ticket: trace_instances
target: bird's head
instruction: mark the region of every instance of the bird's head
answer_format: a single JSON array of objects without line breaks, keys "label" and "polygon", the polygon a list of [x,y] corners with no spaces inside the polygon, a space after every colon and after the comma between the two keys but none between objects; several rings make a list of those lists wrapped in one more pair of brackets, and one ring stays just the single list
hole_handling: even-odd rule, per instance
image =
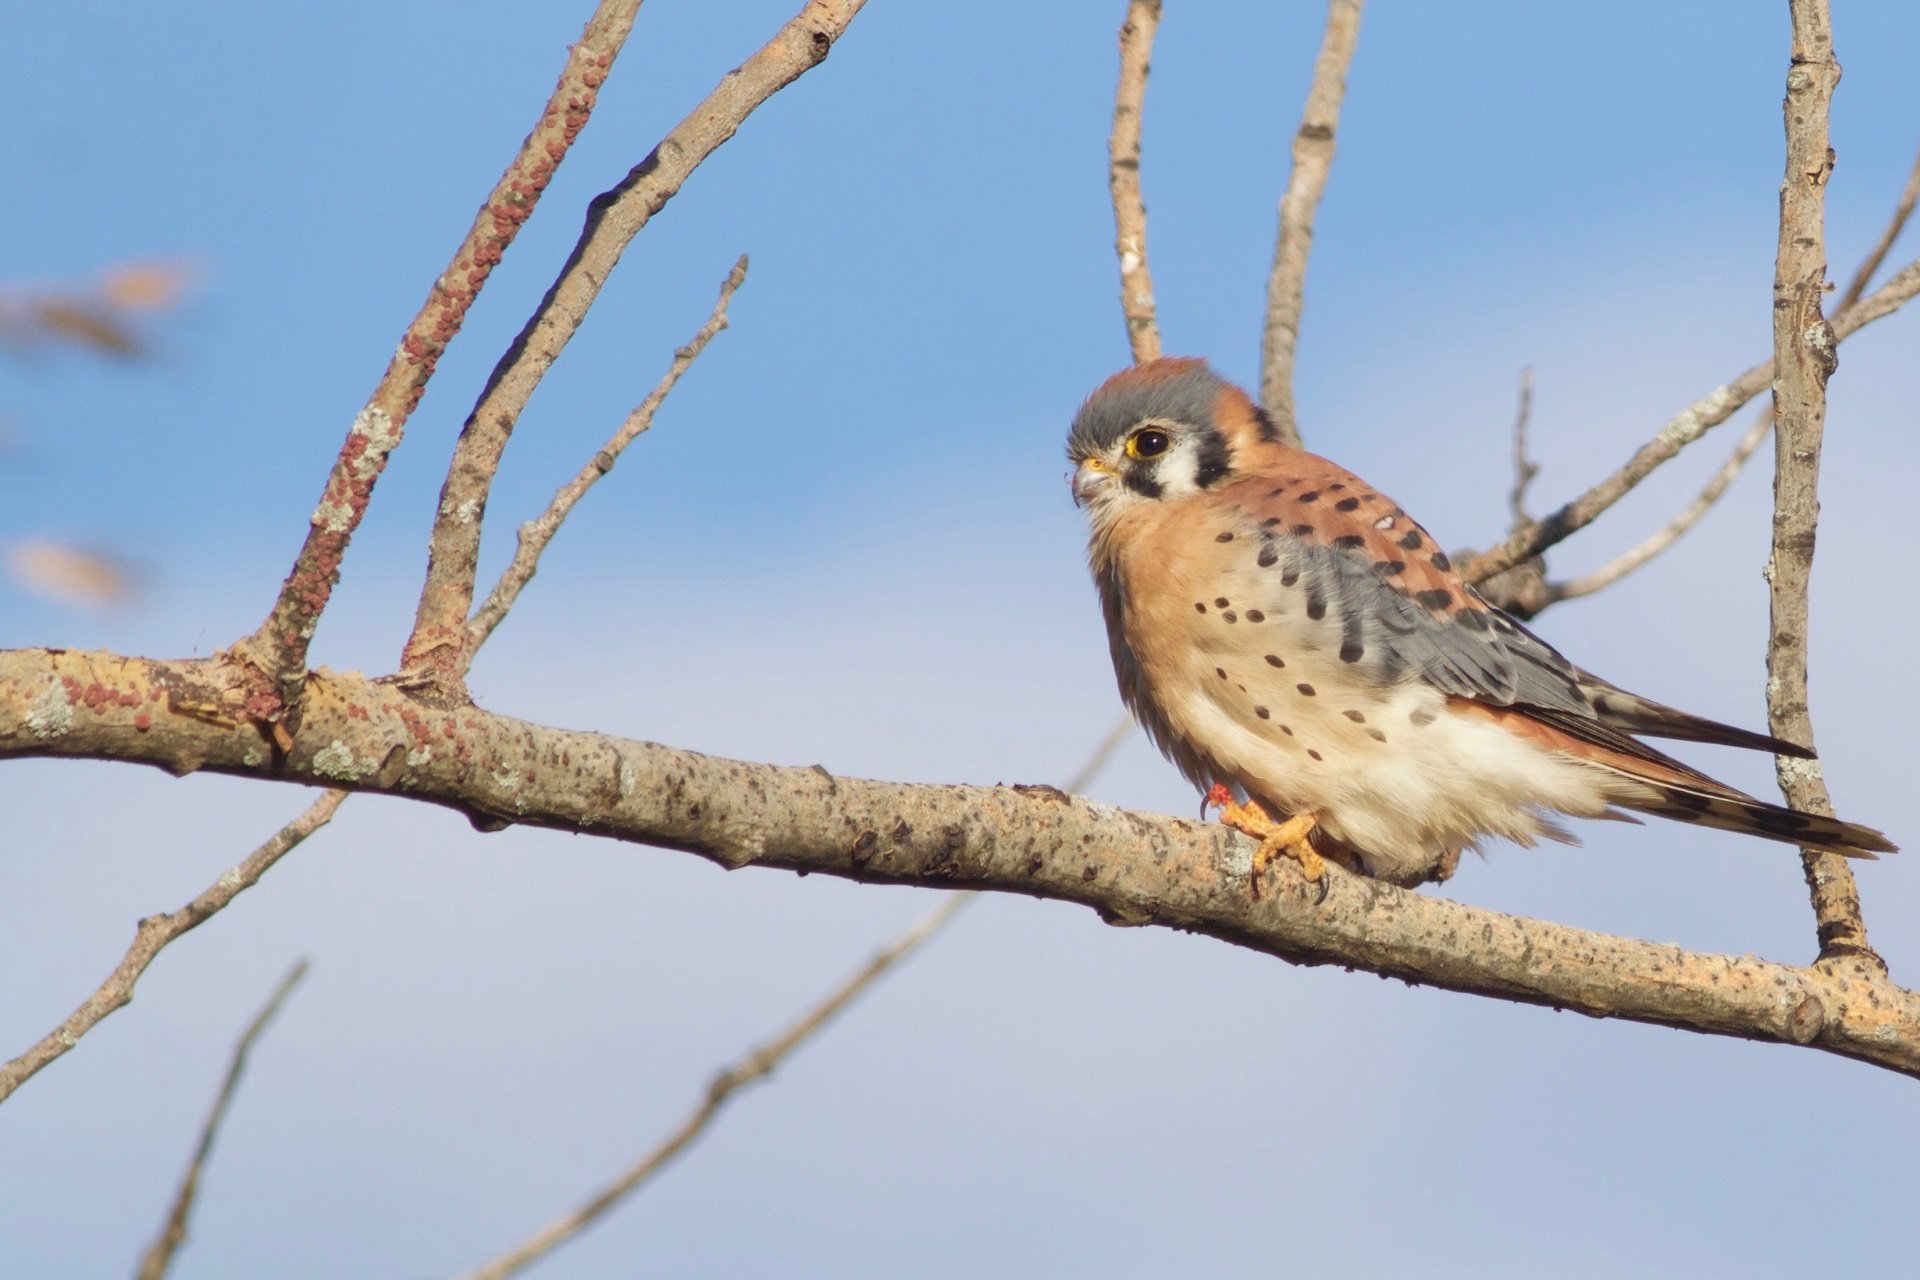
[{"label": "bird's head", "polygon": [[1271,423],[1241,390],[1214,374],[1202,359],[1165,357],[1146,362],[1115,374],[1090,395],[1072,422],[1067,452],[1076,469],[1071,479],[1075,501],[1097,519],[1139,502],[1177,499],[1220,484],[1236,476],[1236,459],[1254,442],[1278,440]]}]

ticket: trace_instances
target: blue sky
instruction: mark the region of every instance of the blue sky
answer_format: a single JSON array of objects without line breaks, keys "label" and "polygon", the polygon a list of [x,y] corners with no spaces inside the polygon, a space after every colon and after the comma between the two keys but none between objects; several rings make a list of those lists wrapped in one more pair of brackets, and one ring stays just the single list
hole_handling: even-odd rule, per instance
[{"label": "blue sky", "polygon": [[[754,260],[732,320],[624,464],[583,506],[473,676],[489,709],[728,754],[908,780],[1040,781],[1068,775],[1118,711],[1059,448],[1084,392],[1123,361],[1103,157],[1121,4],[927,6],[874,1],[828,61],[754,117],[639,238],[524,418],[493,497],[485,573],[505,563],[513,533],[649,388],[742,250]],[[1196,938],[1110,929],[1065,906],[992,899],[845,1018],[620,1216],[552,1260],[542,1274],[819,1275],[1350,1275],[1905,1274],[1918,1116],[1906,1081],[1832,1058],[1578,1018],[1285,965]],[[315,969],[259,1052],[212,1169],[181,1275],[432,1275],[473,1266],[616,1171],[691,1104],[712,1069],[767,1033],[932,903],[928,895],[712,868],[686,857],[520,830],[482,838],[450,815],[364,798],[237,905],[164,956],[126,1009],[0,1109],[0,1272],[52,1276],[126,1269],[155,1227],[236,1031],[296,954]],[[257,623],[297,546],[327,463],[413,311],[548,91],[585,8],[467,3],[297,7],[38,9],[0,50],[6,283],[52,285],[131,258],[192,261],[201,285],[145,362],[107,365],[74,353],[0,364],[0,541],[45,534],[117,548],[150,576],[143,606],[99,618],[0,593],[0,642],[204,654]],[[1503,530],[1514,379],[1534,367],[1540,504],[1574,494],[1691,401],[1766,353],[1786,38],[1784,7],[1731,3],[1377,5],[1368,11],[1310,277],[1298,392],[1308,441],[1385,487],[1451,546],[1482,546]],[[305,803],[300,792],[99,766],[17,761],[0,770],[9,837],[0,875],[0,1049],[10,1056],[58,1021],[116,960],[136,917],[183,902]],[[1276,198],[1319,32],[1320,5],[1171,4],[1156,56],[1144,140],[1153,265],[1167,345],[1251,380]],[[573,241],[582,208],[791,12],[792,2],[651,0],[587,130],[434,381],[355,544],[315,661],[385,671],[404,640],[445,454],[480,382]],[[1915,322],[1900,316],[1847,344],[1834,385],[1816,598],[1813,710],[1842,812],[1913,840],[1911,639],[1914,608],[1878,571],[1913,546]],[[1710,949],[1804,960],[1813,934],[1792,854],[1708,832],[1604,827],[1580,851],[1500,849],[1447,887],[1464,901]],[[1647,694],[1745,724],[1761,723],[1767,482],[1758,463],[1701,531],[1613,593],[1547,613],[1540,629],[1578,661]],[[1920,139],[1920,9],[1843,6],[1829,241],[1840,279],[1883,223]],[[1732,443],[1707,441],[1552,559],[1558,574],[1596,565],[1667,517]],[[1898,858],[1861,869],[1870,929],[1902,979],[1920,963],[1920,894]],[[1138,738],[1094,790],[1110,802],[1186,814],[1193,797]],[[1827,1168],[1850,1171],[1809,1232],[1768,1229]],[[1687,756],[1755,790],[1771,787],[1766,761],[1701,750]]]}]

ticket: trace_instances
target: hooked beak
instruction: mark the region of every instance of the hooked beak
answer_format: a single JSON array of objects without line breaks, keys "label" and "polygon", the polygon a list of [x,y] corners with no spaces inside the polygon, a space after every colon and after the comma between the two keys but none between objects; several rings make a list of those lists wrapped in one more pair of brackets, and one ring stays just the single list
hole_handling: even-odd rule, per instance
[{"label": "hooked beak", "polygon": [[1097,458],[1087,458],[1080,461],[1070,479],[1071,487],[1076,505],[1084,507],[1098,492],[1117,479],[1117,474],[1108,464]]}]

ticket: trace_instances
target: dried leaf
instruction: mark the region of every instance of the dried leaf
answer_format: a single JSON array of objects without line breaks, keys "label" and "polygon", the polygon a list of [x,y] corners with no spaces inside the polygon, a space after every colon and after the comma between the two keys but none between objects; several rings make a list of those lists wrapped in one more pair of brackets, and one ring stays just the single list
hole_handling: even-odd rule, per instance
[{"label": "dried leaf", "polygon": [[16,581],[24,588],[40,596],[66,604],[91,609],[105,609],[128,602],[135,592],[135,575],[121,562],[107,554],[81,549],[48,540],[32,540],[14,543],[5,552],[7,565]]}]

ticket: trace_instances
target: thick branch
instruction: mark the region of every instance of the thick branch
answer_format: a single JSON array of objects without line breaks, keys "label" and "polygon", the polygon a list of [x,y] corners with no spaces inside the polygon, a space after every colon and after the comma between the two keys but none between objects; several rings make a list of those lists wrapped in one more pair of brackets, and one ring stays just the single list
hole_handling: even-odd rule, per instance
[{"label": "thick branch", "polygon": [[[1747,370],[1676,415],[1654,438],[1639,448],[1624,466],[1560,509],[1465,562],[1462,569],[1471,581],[1480,582],[1548,549],[1597,518],[1666,461],[1732,415],[1771,385],[1775,369],[1772,359]],[[1830,328],[1833,342],[1837,344],[1874,321],[1893,313],[1920,292],[1920,260],[1906,265],[1877,290],[1835,317]]]},{"label": "thick branch", "polygon": [[174,1255],[187,1236],[187,1228],[202,1173],[223,1120],[235,1094],[253,1046],[298,983],[303,979],[309,966],[303,958],[291,968],[245,1030],[236,1045],[213,1107],[204,1121],[191,1159],[179,1185],[167,1221],[143,1258],[137,1273],[138,1280],[161,1280],[169,1271]]},{"label": "thick branch", "polygon": [[431,537],[429,569],[402,664],[406,678],[450,700],[461,696],[469,610],[472,604],[482,522],[488,493],[508,439],[533,391],[581,324],[624,249],[712,152],[729,140],[755,108],[823,60],[863,5],[865,0],[809,0],[802,10],[742,65],[734,70],[616,186],[594,199],[580,237],[560,275],[494,371],[460,435],[443,487]]},{"label": "thick branch", "polygon": [[[1785,101],[1786,171],[1781,188],[1778,248],[1773,288],[1774,402],[1776,466],[1772,551],[1768,566],[1771,624],[1767,656],[1770,731],[1804,744],[1815,741],[1807,701],[1808,591],[1818,518],[1817,484],[1826,408],[1826,383],[1837,362],[1835,333],[1821,312],[1826,280],[1823,196],[1834,165],[1828,130],[1830,100],[1841,71],[1834,56],[1827,0],[1791,0],[1792,46]],[[1838,854],[1807,850],[1802,853],[1823,958],[1838,955],[1866,956],[1879,963],[1869,946],[1852,871]],[[1780,787],[1790,805],[1804,811],[1832,814],[1831,802],[1817,761],[1775,758]]]},{"label": "thick branch", "polygon": [[1119,36],[1120,66],[1109,141],[1109,185],[1116,226],[1115,246],[1120,268],[1121,300],[1132,359],[1138,364],[1162,355],[1146,241],[1146,215],[1141,188],[1141,129],[1151,53],[1162,10],[1161,0],[1130,0]]},{"label": "thick branch", "polygon": [[302,548],[267,619],[244,646],[252,661],[282,684],[285,696],[291,696],[306,665],[309,643],[338,577],[342,556],[369,503],[373,488],[448,344],[459,331],[476,296],[528,217],[595,105],[597,93],[630,31],[641,0],[602,0],[570,55],[542,115],[489,195],[449,265],[433,283],[426,300],[404,334],[382,378],[355,419],[329,475]]},{"label": "thick branch", "polygon": [[1304,302],[1305,277],[1311,248],[1314,218],[1330,173],[1347,76],[1357,40],[1363,0],[1329,0],[1328,16],[1300,126],[1293,139],[1290,177],[1278,207],[1278,232],[1268,284],[1260,379],[1261,400],[1287,444],[1301,444],[1293,393],[1294,362]]},{"label": "thick branch", "polygon": [[1248,891],[1249,842],[1214,825],[1130,813],[1046,788],[909,785],[833,777],[824,770],[734,762],[640,741],[548,728],[463,706],[443,710],[418,703],[394,684],[317,671],[306,684],[299,737],[283,757],[269,751],[258,727],[169,710],[215,705],[247,675],[224,658],[161,661],[75,651],[0,651],[0,755],[111,759],[408,796],[462,811],[482,830],[524,824],[686,850],[731,868],[759,865],[867,881],[1015,892],[1084,904],[1114,924],[1163,926],[1199,932],[1301,964],[1339,964],[1443,988],[1724,1035],[1808,1045],[1920,1077],[1920,1000],[1866,965],[1800,969],[1746,957],[1718,956],[1503,915],[1330,870],[1324,901],[1290,863],[1267,873],[1271,890],[1255,900]]}]

